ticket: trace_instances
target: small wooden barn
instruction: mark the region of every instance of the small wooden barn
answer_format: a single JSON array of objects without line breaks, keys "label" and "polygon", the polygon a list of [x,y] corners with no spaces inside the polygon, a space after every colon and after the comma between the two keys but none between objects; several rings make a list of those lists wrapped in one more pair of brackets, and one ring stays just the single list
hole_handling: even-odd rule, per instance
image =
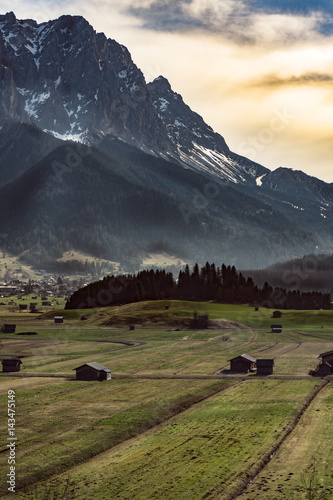
[{"label": "small wooden barn", "polygon": [[257,371],[257,375],[269,375],[273,373],[274,360],[272,359],[257,359],[256,361]]},{"label": "small wooden barn", "polygon": [[274,324],[275,325],[271,325],[271,333],[282,333],[282,325]]},{"label": "small wooden barn", "polygon": [[325,361],[319,364],[315,370],[310,372],[310,376],[311,375],[319,377],[324,377],[328,375],[332,375],[333,373],[333,360],[329,361]]},{"label": "small wooden barn", "polygon": [[310,375],[322,377],[333,374],[333,350],[325,352],[319,355],[318,358],[321,359],[321,363],[318,365],[314,371],[310,371]]},{"label": "small wooden barn", "polygon": [[255,368],[256,363],[256,359],[246,354],[242,354],[242,355],[236,357],[229,360],[230,364],[230,371],[238,373],[246,373],[251,370],[254,370]]},{"label": "small wooden barn", "polygon": [[59,324],[63,323],[64,319],[64,317],[62,316],[55,316],[54,318],[54,322],[55,324]]},{"label": "small wooden barn", "polygon": [[111,370],[108,368],[96,362],[91,363],[86,363],[80,366],[75,369],[76,373],[76,380],[87,381],[96,381],[111,380]]},{"label": "small wooden barn", "polygon": [[2,327],[2,332],[5,333],[15,333],[16,329],[16,325],[14,324],[4,324]]},{"label": "small wooden barn", "polygon": [[11,358],[7,359],[4,359],[2,360],[3,372],[16,372],[20,371],[20,366],[22,363],[20,359],[16,358]]},{"label": "small wooden barn", "polygon": [[328,351],[319,355],[318,358],[322,360],[322,362],[328,361],[332,360],[333,362],[333,350],[329,351]]}]

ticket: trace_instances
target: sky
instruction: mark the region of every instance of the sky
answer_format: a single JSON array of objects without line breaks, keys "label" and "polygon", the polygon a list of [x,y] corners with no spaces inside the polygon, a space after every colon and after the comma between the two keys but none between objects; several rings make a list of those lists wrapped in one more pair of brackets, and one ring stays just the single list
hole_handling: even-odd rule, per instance
[{"label": "sky", "polygon": [[224,137],[230,149],[239,154],[246,156],[272,170],[282,166],[299,170],[328,182],[333,181],[333,0],[307,0],[303,1],[269,0],[120,0],[0,0],[0,14],[13,11],[18,19],[30,18],[42,22],[54,19],[64,14],[83,15],[98,32],[103,32],[128,48],[136,65],[143,71],[148,82],[162,74],[168,79],[174,91],[180,93],[187,104],[203,117],[205,121]]}]

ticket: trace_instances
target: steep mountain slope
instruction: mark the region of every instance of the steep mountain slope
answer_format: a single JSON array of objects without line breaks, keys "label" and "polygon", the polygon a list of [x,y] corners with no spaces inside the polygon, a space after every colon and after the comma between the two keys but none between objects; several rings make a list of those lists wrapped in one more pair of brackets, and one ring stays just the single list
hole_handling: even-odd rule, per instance
[{"label": "steep mountain slope", "polygon": [[167,129],[168,135],[174,147],[170,155],[174,160],[180,160],[185,167],[191,168],[233,183],[247,183],[255,185],[255,179],[269,173],[268,169],[248,159],[231,152],[223,137],[215,132],[204,121],[201,116],[191,110],[184,102],[181,96],[173,91],[169,83],[164,77],[160,76],[147,86],[148,87],[160,116]]},{"label": "steep mountain slope", "polygon": [[42,159],[59,145],[64,142],[51,135],[45,133],[37,127],[33,125],[9,120],[3,126],[0,130],[0,186],[20,176],[19,175]]},{"label": "steep mountain slope", "polygon": [[218,134],[174,92],[166,78],[160,77],[147,84],[142,73],[133,62],[127,48],[93,29],[81,16],[62,16],[58,19],[40,24],[32,20],[17,20],[12,12],[0,17],[0,233],[9,235],[6,247],[17,253],[30,249],[36,263],[43,258],[57,258],[66,249],[76,248],[136,266],[150,252],[163,251],[190,261],[232,262],[239,267],[258,267],[299,254],[333,250],[333,186],[301,173],[281,168],[274,172],[231,151],[222,136]]},{"label": "steep mountain slope", "polygon": [[103,134],[111,133],[148,152],[177,161],[188,166],[233,182],[245,182],[269,172],[265,168],[231,152],[222,137],[211,129],[198,114],[194,113],[183,101],[180,95],[173,92],[168,82],[162,77],[147,85],[142,73],[133,62],[127,49],[113,40],[107,38],[101,33],[97,34],[84,18],[77,16],[63,16],[56,20],[40,24],[30,20],[18,21],[12,12],[0,17],[0,86],[0,108],[1,112],[0,123],[7,117],[31,122],[59,137],[80,140],[90,144],[96,143]]},{"label": "steep mountain slope", "polygon": [[[302,227],[316,234],[318,238],[320,251],[331,251],[333,247],[332,245],[333,225],[333,186],[300,171],[296,171],[282,167],[270,172],[257,179],[257,187],[248,186],[244,189],[247,194],[255,197],[266,203],[268,203],[299,227]],[[242,190],[243,186],[237,185],[236,188]]]},{"label": "steep mountain slope", "polygon": [[[0,233],[11,232],[12,247],[18,251],[31,247],[37,261],[45,257],[46,252],[54,258],[59,257],[63,249],[77,248],[114,260],[139,263],[150,252],[164,252],[190,261],[214,259],[218,262],[226,260],[242,266],[254,265],[258,266],[270,256],[270,263],[282,254],[286,257],[291,249],[314,248],[316,241],[309,233],[299,230],[277,212],[259,200],[243,195],[241,205],[237,191],[221,183],[214,193],[214,198],[204,198],[200,193],[207,180],[202,174],[189,171],[167,161],[155,158],[110,136],[99,145],[104,149],[104,154],[95,148],[85,148],[75,143],[60,146],[36,165],[0,191],[0,211],[6,213],[6,218],[0,220]],[[70,156],[72,163],[67,162]]]},{"label": "steep mountain slope", "polygon": [[112,133],[141,147],[166,149],[164,127],[153,106],[142,72],[135,66],[127,49],[113,40],[107,39],[104,34],[97,34],[85,19],[79,16],[62,16],[56,20],[38,24],[32,20],[18,21],[12,12],[0,17],[0,124],[6,117],[32,122],[42,129],[67,138],[75,138],[91,142],[95,134]]}]

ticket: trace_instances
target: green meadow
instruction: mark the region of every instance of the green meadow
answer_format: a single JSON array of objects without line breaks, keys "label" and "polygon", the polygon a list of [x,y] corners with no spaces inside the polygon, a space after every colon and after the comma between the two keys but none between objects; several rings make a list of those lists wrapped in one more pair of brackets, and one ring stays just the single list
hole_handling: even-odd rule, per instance
[{"label": "green meadow", "polygon": [[[7,424],[6,414],[8,389],[16,393],[16,445],[17,489],[15,494],[8,493],[5,479],[9,464],[2,460],[0,492],[2,498],[138,499],[159,499],[212,498],[228,500],[239,496],[243,499],[307,499],[304,471],[312,470],[321,498],[332,498],[333,478],[327,467],[332,460],[331,435],[332,382],[308,376],[318,363],[318,354],[333,349],[333,311],[283,311],[280,320],[272,319],[272,310],[261,308],[257,312],[251,306],[177,301],[154,301],[101,309],[48,311],[36,316],[18,314],[14,318],[4,305],[0,312],[1,322],[15,319],[16,334],[0,334],[0,357],[21,356],[22,364],[20,373],[0,375],[1,451],[6,458]],[[267,377],[258,377],[254,374],[228,375],[229,360],[244,352],[256,358],[274,358],[274,374]],[[80,382],[75,380],[75,368],[94,360],[112,369],[112,380],[103,382]],[[194,313],[209,315],[210,327],[205,330],[191,330],[188,324]],[[271,333],[270,324],[282,323],[282,334]],[[64,315],[64,323],[56,326],[53,320],[55,314]],[[295,438],[302,453],[292,447]]]}]

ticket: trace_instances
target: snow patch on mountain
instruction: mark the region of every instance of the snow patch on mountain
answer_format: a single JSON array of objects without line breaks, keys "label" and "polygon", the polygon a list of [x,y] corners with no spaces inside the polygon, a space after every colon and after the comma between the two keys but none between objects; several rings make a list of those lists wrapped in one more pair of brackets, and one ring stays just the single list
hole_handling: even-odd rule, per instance
[{"label": "snow patch on mountain", "polygon": [[66,134],[61,134],[55,131],[45,129],[44,132],[53,135],[55,138],[60,139],[66,141],[70,141],[82,143],[86,143],[87,135],[87,131],[81,132],[83,133],[72,134],[69,132],[64,133]]},{"label": "snow patch on mountain", "polygon": [[220,179],[228,181],[236,184],[246,182],[246,177],[241,172],[238,163],[230,157],[224,154],[193,142],[193,148],[188,150],[179,145],[178,150],[179,156],[185,165],[203,173],[215,176]]},{"label": "snow patch on mountain", "polygon": [[262,179],[268,174],[263,174],[265,175],[259,176],[260,177],[256,178],[256,182],[257,186],[260,186],[258,187],[262,186]]}]

